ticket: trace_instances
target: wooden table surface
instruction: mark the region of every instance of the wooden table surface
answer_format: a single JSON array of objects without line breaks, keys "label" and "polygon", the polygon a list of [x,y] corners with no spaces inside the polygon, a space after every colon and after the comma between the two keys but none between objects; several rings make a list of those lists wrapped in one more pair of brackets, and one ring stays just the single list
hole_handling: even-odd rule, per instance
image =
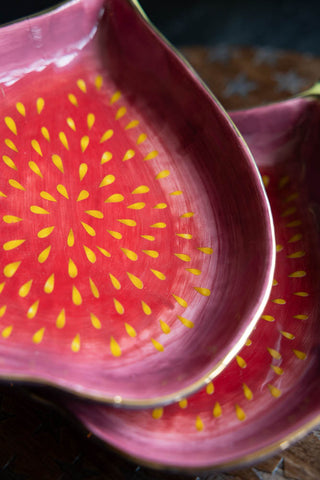
[{"label": "wooden table surface", "polygon": [[[231,473],[212,472],[207,474],[189,476],[151,470],[130,462],[101,443],[70,418],[60,413],[48,405],[42,404],[26,394],[26,390],[17,385],[3,384],[0,388],[0,480],[81,480],[85,479],[108,480],[281,480],[320,480],[320,430],[312,433],[286,451],[250,468],[236,470]],[[319,79],[320,67],[320,59],[310,56],[264,48],[243,48],[222,45],[211,48],[195,47],[181,48],[181,50],[213,91],[225,108],[229,110],[247,108],[288,98],[309,87]]]}]

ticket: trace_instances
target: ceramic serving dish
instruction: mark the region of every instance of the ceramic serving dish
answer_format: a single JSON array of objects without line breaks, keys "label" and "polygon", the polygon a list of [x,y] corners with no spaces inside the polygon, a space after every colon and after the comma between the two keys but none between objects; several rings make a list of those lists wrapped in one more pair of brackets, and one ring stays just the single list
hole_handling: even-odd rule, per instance
[{"label": "ceramic serving dish", "polygon": [[148,23],[136,2],[124,0],[76,0],[47,13],[0,29],[1,136],[0,191],[1,245],[0,264],[0,376],[50,384],[99,400],[134,406],[168,403],[194,391],[221,371],[243,345],[261,313],[270,291],[274,265],[274,239],[270,210],[258,172],[246,146],[227,116],[194,73]]},{"label": "ceramic serving dish", "polygon": [[262,316],[243,349],[226,369],[200,392],[171,406],[137,412],[72,401],[64,400],[69,409],[97,436],[141,463],[192,470],[225,468],[254,461],[284,448],[299,438],[320,422],[320,358],[319,339],[320,245],[319,241],[320,201],[320,171],[318,157],[320,145],[320,103],[300,99],[236,113],[232,117],[243,133],[257,161],[265,183],[271,204],[275,225],[277,245],[277,260],[271,295]]}]

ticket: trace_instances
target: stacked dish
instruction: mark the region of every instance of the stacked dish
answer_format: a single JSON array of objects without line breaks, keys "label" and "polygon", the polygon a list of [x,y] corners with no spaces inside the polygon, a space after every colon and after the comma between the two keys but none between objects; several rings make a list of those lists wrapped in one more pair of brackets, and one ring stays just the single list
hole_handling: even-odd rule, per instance
[{"label": "stacked dish", "polygon": [[[199,470],[246,462],[285,446],[319,421],[317,299],[318,288],[317,171],[314,154],[318,139],[315,133],[320,113],[317,103],[302,99],[233,115],[233,120],[245,136],[261,174],[237,128],[193,71],[150,25],[136,2],[124,0],[77,0],[50,12],[1,29],[0,37],[3,47],[0,75],[2,88],[1,205],[2,252],[1,259],[0,377],[53,386],[73,395],[51,394],[101,439],[141,462],[172,468]],[[273,210],[273,220],[263,181]]]}]

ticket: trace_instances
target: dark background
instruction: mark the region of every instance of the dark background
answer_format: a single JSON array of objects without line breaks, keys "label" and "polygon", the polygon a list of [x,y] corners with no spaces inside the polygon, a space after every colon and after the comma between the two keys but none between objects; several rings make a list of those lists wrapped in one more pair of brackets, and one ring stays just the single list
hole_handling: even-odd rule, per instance
[{"label": "dark background", "polygon": [[[320,1],[280,0],[140,0],[141,4],[151,20],[172,43],[177,46],[186,45],[216,45],[220,44],[237,45],[265,46],[287,50],[291,50],[320,56]],[[1,2],[0,11],[0,24],[6,23],[57,4],[56,0],[7,0]]]}]

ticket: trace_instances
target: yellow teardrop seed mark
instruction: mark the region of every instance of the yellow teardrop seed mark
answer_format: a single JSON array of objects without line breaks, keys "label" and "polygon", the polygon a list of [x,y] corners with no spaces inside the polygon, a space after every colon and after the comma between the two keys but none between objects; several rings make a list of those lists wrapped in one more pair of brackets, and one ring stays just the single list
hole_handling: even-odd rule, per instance
[{"label": "yellow teardrop seed mark", "polygon": [[38,300],[32,304],[29,308],[27,312],[27,317],[30,319],[34,318],[37,313],[39,305],[39,300]]},{"label": "yellow teardrop seed mark", "polygon": [[269,322],[274,322],[275,320],[275,318],[273,316],[269,315],[262,315],[261,318]]},{"label": "yellow teardrop seed mark", "polygon": [[200,416],[201,415],[197,415],[195,424],[196,428],[198,431],[202,431],[204,428],[204,424]]},{"label": "yellow teardrop seed mark", "polygon": [[197,269],[189,268],[191,269],[187,268],[186,267],[186,271],[189,271],[187,272],[194,274],[192,275],[197,275],[197,276],[201,274],[202,273],[201,270]]},{"label": "yellow teardrop seed mark", "polygon": [[152,413],[152,417],[156,420],[160,419],[163,415],[163,411],[164,413],[163,407],[160,407],[153,409]]},{"label": "yellow teardrop seed mark", "polygon": [[0,310],[0,317],[3,317],[4,313],[5,314],[7,307],[6,305],[5,305],[1,307]]},{"label": "yellow teardrop seed mark", "polygon": [[155,237],[151,235],[141,235],[141,237],[149,241],[154,241],[155,239]]},{"label": "yellow teardrop seed mark", "polygon": [[104,177],[99,186],[100,188],[111,184],[115,181],[115,176],[111,174],[109,174]]},{"label": "yellow teardrop seed mark", "polygon": [[39,263],[44,263],[47,259],[49,256],[51,250],[51,246],[49,246],[41,252],[38,256],[38,259]]},{"label": "yellow teardrop seed mark", "polygon": [[[157,209],[165,209],[167,208],[167,204],[165,203],[159,203],[157,204],[152,208]],[[188,237],[191,238],[192,238],[192,236]]]},{"label": "yellow teardrop seed mark", "polygon": [[250,401],[251,399],[252,401],[253,395],[253,394],[250,388],[244,383],[243,384],[243,392],[246,399]]},{"label": "yellow teardrop seed mark", "polygon": [[276,244],[276,251],[277,253],[283,250],[283,245],[278,244],[277,246]]},{"label": "yellow teardrop seed mark", "polygon": [[149,187],[144,185],[142,185],[136,188],[132,191],[132,194],[141,194],[146,193],[150,191]]},{"label": "yellow teardrop seed mark", "polygon": [[139,289],[143,289],[143,283],[139,278],[132,274],[128,272],[127,273],[127,274],[130,280],[135,287]]},{"label": "yellow teardrop seed mark", "polygon": [[31,170],[37,175],[41,178],[43,178],[43,176],[40,169],[36,163],[31,161],[28,165],[29,165],[30,170]]},{"label": "yellow teardrop seed mark", "polygon": [[74,131],[76,131],[76,126],[74,120],[70,117],[68,117],[66,121],[68,126]]},{"label": "yellow teardrop seed mark", "polygon": [[141,133],[143,134],[140,134],[138,138],[136,143],[139,145],[143,143],[147,138],[147,135],[145,133]]},{"label": "yellow teardrop seed mark", "polygon": [[8,156],[7,155],[3,155],[2,158],[4,162],[6,165],[14,170],[17,170],[17,168],[15,164],[12,159]]},{"label": "yellow teardrop seed mark", "polygon": [[64,173],[64,169],[62,160],[60,156],[55,154],[53,154],[52,157],[52,161],[55,166],[63,173]]},{"label": "yellow teardrop seed mark", "polygon": [[[147,157],[144,157],[144,161],[147,161],[152,159],[158,156],[158,151],[155,150],[150,152],[145,156]],[[170,173],[167,169],[168,174]],[[163,178],[165,177],[161,177],[159,178]],[[169,175],[164,175],[167,176]]]},{"label": "yellow teardrop seed mark", "polygon": [[153,258],[158,258],[159,256],[159,252],[152,250],[142,250],[143,252],[144,253],[149,256]]},{"label": "yellow teardrop seed mark", "polygon": [[38,344],[42,342],[45,330],[44,326],[43,328],[39,329],[33,336],[32,339],[35,344]]},{"label": "yellow teardrop seed mark", "polygon": [[30,207],[30,211],[35,214],[40,214],[40,215],[44,214],[48,214],[51,212],[49,212],[43,208],[38,206],[37,206],[34,205]]},{"label": "yellow teardrop seed mark", "polygon": [[49,142],[50,142],[50,136],[49,132],[47,128],[43,126],[42,128],[41,126],[41,132],[44,138]]},{"label": "yellow teardrop seed mark", "polygon": [[32,148],[36,151],[34,152],[38,153],[41,157],[43,156],[41,148],[38,141],[34,139],[32,140],[31,141]]},{"label": "yellow teardrop seed mark", "polygon": [[161,229],[166,228],[166,223],[160,222],[153,224],[149,227],[153,228],[157,228]]},{"label": "yellow teardrop seed mark", "polygon": [[161,280],[165,280],[166,278],[166,277],[163,273],[159,271],[154,269],[150,269],[150,270],[157,278]]},{"label": "yellow teardrop seed mark", "polygon": [[127,226],[133,227],[136,226],[136,221],[135,221],[131,219],[118,219],[119,222],[126,225]]},{"label": "yellow teardrop seed mark", "polygon": [[51,274],[45,283],[44,288],[44,292],[48,294],[52,293],[52,292],[54,289],[55,279],[54,274]]},{"label": "yellow teardrop seed mark", "polygon": [[96,231],[89,225],[84,222],[81,222],[81,224],[85,230],[90,236],[94,237],[96,235]]},{"label": "yellow teardrop seed mark", "polygon": [[206,254],[212,255],[211,254],[213,253],[213,249],[209,247],[198,247],[198,250]]},{"label": "yellow teardrop seed mark", "polygon": [[184,308],[187,308],[188,304],[184,299],[180,297],[173,294],[171,295],[174,297],[178,304]]},{"label": "yellow teardrop seed mark", "polygon": [[77,107],[78,106],[78,102],[77,99],[74,94],[68,94],[68,98],[71,104]]},{"label": "yellow teardrop seed mark", "polygon": [[246,419],[246,415],[243,409],[237,404],[235,405],[235,409],[238,420],[243,421]]},{"label": "yellow teardrop seed mark", "polygon": [[103,143],[108,140],[112,137],[114,132],[112,131],[114,130],[110,129],[105,132],[104,133],[101,138],[100,141],[100,143]]},{"label": "yellow teardrop seed mark", "polygon": [[105,162],[106,163],[112,159],[112,153],[108,151],[104,152],[101,158],[101,164],[102,166]]},{"label": "yellow teardrop seed mark", "polygon": [[211,295],[211,291],[209,289],[205,288],[198,287],[194,287],[195,290],[199,293],[204,296],[209,296]]},{"label": "yellow teardrop seed mark", "polygon": [[292,333],[285,331],[280,331],[280,332],[283,336],[289,340],[291,340],[295,339],[295,337]]},{"label": "yellow teardrop seed mark", "polygon": [[119,281],[113,274],[109,273],[109,276],[112,284],[114,288],[118,290],[121,289],[121,285]]},{"label": "yellow teardrop seed mark", "polygon": [[130,123],[126,125],[125,130],[131,129],[137,127],[139,125],[139,121],[137,120],[133,120],[129,122]]},{"label": "yellow teardrop seed mark", "polygon": [[263,175],[262,177],[263,183],[265,187],[266,188],[267,188],[270,182],[270,177],[266,175]]},{"label": "yellow teardrop seed mark", "polygon": [[10,263],[4,267],[3,272],[5,276],[5,277],[9,278],[13,277],[16,272],[18,269],[21,263],[21,261],[16,261],[18,262],[14,262]]},{"label": "yellow teardrop seed mark", "polygon": [[77,81],[77,85],[80,90],[84,93],[88,92],[87,91],[86,84],[84,80],[82,79],[78,79]]},{"label": "yellow teardrop seed mark", "polygon": [[89,137],[87,136],[83,136],[80,141],[81,149],[82,153],[84,153],[87,148],[89,144]]},{"label": "yellow teardrop seed mark", "polygon": [[192,235],[190,234],[184,234],[176,233],[176,237],[177,236],[181,238],[188,239],[192,239]]},{"label": "yellow teardrop seed mark", "polygon": [[69,146],[67,138],[64,132],[62,131],[60,132],[59,133],[59,137],[60,141],[62,144],[66,149],[67,150],[69,150]]},{"label": "yellow teardrop seed mark", "polygon": [[19,296],[23,297],[22,298],[26,297],[29,293],[33,282],[33,280],[31,279],[20,287],[19,292]]},{"label": "yellow teardrop seed mark", "polygon": [[222,410],[220,405],[219,402],[216,402],[214,406],[213,411],[212,413],[215,418],[217,418],[221,416],[222,414]]},{"label": "yellow teardrop seed mark", "polygon": [[25,117],[26,113],[25,106],[21,102],[17,102],[16,104],[16,108],[18,112],[19,113],[23,116]]},{"label": "yellow teardrop seed mark", "polygon": [[13,179],[9,179],[8,183],[14,188],[22,191],[25,191],[25,188],[17,181]]},{"label": "yellow teardrop seed mark", "polygon": [[89,113],[87,116],[87,123],[89,130],[92,128],[95,122],[95,115],[93,113]]},{"label": "yellow teardrop seed mark", "polygon": [[283,305],[287,303],[286,302],[284,299],[279,298],[277,299],[272,300],[272,302],[279,305]]},{"label": "yellow teardrop seed mark", "polygon": [[294,315],[294,318],[301,320],[307,320],[309,318],[308,315],[302,314],[298,314],[300,315]]},{"label": "yellow teardrop seed mark", "polygon": [[274,365],[270,365],[270,366],[274,372],[278,375],[283,375],[284,371],[282,368]]},{"label": "yellow teardrop seed mark", "polygon": [[293,278],[301,278],[306,276],[306,272],[304,271],[295,271],[297,272],[293,272],[293,273],[288,275],[288,277]]},{"label": "yellow teardrop seed mark", "polygon": [[81,190],[81,191],[78,196],[77,199],[77,201],[81,201],[87,199],[89,196],[89,192],[86,190]]},{"label": "yellow teardrop seed mark", "polygon": [[246,362],[241,356],[237,355],[236,358],[237,363],[239,367],[243,369],[247,367],[247,363]]},{"label": "yellow teardrop seed mark", "polygon": [[170,175],[170,171],[168,170],[164,170],[160,172],[156,175],[155,179],[158,180],[168,177]]},{"label": "yellow teardrop seed mark", "polygon": [[127,207],[128,209],[139,210],[140,210],[144,208],[146,204],[143,202],[137,202],[128,206]]},{"label": "yellow teardrop seed mark", "polygon": [[123,106],[119,108],[116,113],[115,118],[117,120],[118,120],[123,117],[126,113],[126,108]]},{"label": "yellow teardrop seed mark", "polygon": [[249,338],[248,338],[245,343],[246,346],[251,346],[252,344],[252,340]]},{"label": "yellow teardrop seed mark", "polygon": [[273,279],[272,284],[272,286],[277,286],[278,285],[278,281],[275,279]]},{"label": "yellow teardrop seed mark", "polygon": [[25,239],[19,239],[15,240],[12,240],[7,242],[3,244],[3,248],[5,251],[9,251],[14,249],[18,247],[24,243],[25,241]]},{"label": "yellow teardrop seed mark", "polygon": [[121,97],[121,93],[120,91],[116,91],[112,96],[110,100],[110,105],[111,105],[118,101]]},{"label": "yellow teardrop seed mark", "polygon": [[67,239],[67,244],[70,248],[71,247],[73,246],[75,241],[74,234],[72,229],[70,229]]},{"label": "yellow teardrop seed mark", "polygon": [[183,192],[179,190],[180,191],[176,191],[169,193],[171,194],[169,195],[176,196],[183,194]]},{"label": "yellow teardrop seed mark", "polygon": [[309,293],[301,291],[299,292],[295,292],[294,295],[304,297],[308,297],[309,295]]},{"label": "yellow teardrop seed mark", "polygon": [[181,218],[190,218],[194,216],[194,212],[187,212],[183,214],[182,213]]},{"label": "yellow teardrop seed mark", "polygon": [[168,324],[161,320],[158,322],[160,322],[160,326],[163,332],[163,333],[168,334],[169,334],[171,330]]},{"label": "yellow teardrop seed mark", "polygon": [[122,160],[122,161],[126,161],[132,159],[135,155],[135,151],[131,149],[129,149],[125,154]]},{"label": "yellow teardrop seed mark", "polygon": [[89,210],[85,212],[87,213],[87,214],[93,217],[98,219],[102,219],[104,216],[102,212],[97,210]]},{"label": "yellow teardrop seed mark", "polygon": [[71,258],[69,258],[68,267],[68,273],[71,278],[73,278],[77,277],[78,273],[78,270],[75,264]]},{"label": "yellow teardrop seed mark", "polygon": [[121,194],[114,194],[110,196],[105,200],[105,203],[118,203],[123,201],[124,200],[124,196]]},{"label": "yellow teardrop seed mark", "polygon": [[141,303],[143,311],[146,315],[150,315],[152,312],[152,311],[149,305],[143,301],[141,301]]},{"label": "yellow teardrop seed mark", "polygon": [[98,246],[97,245],[98,250],[105,256],[107,257],[111,257],[111,254],[106,250]]},{"label": "yellow teardrop seed mark", "polygon": [[179,407],[182,409],[186,409],[188,405],[188,403],[187,399],[183,399],[179,401]]},{"label": "yellow teardrop seed mark", "polygon": [[115,309],[118,314],[122,315],[124,312],[125,311],[123,306],[117,299],[113,298],[114,305]]},{"label": "yellow teardrop seed mark", "polygon": [[300,241],[302,238],[302,234],[295,234],[297,235],[293,235],[288,242],[289,243],[294,243]]},{"label": "yellow teardrop seed mark", "polygon": [[67,190],[65,186],[61,184],[58,184],[56,188],[57,188],[57,190],[61,195],[67,199],[69,199],[69,196]]},{"label": "yellow teardrop seed mark", "polygon": [[297,358],[301,360],[307,359],[305,358],[307,357],[306,353],[295,349],[293,351]]},{"label": "yellow teardrop seed mark", "polygon": [[285,176],[281,178],[278,185],[279,189],[281,189],[288,184],[289,180],[290,180],[288,176]]},{"label": "yellow teardrop seed mark", "polygon": [[214,385],[211,381],[206,387],[206,392],[208,395],[212,395],[214,392]]},{"label": "yellow teardrop seed mark", "polygon": [[276,398],[280,397],[281,395],[281,390],[280,390],[274,386],[270,384],[268,384],[268,387],[271,394],[273,396]]},{"label": "yellow teardrop seed mark", "polygon": [[272,358],[279,360],[282,358],[281,353],[276,350],[272,348],[270,348],[268,347],[267,349]]},{"label": "yellow teardrop seed mark", "polygon": [[[84,245],[83,245],[85,252],[86,256],[90,263],[95,263],[96,261],[96,256],[94,252],[88,247]],[[100,251],[102,250],[98,247]]]},{"label": "yellow teardrop seed mark", "polygon": [[151,341],[155,349],[159,351],[159,352],[163,352],[164,350],[164,346],[156,340],[152,338],[151,337]]},{"label": "yellow teardrop seed mark", "polygon": [[112,236],[112,237],[116,239],[120,239],[122,238],[122,234],[118,232],[109,230],[106,231]]},{"label": "yellow teardrop seed mark", "polygon": [[40,97],[40,98],[37,99],[36,104],[38,114],[40,114],[42,111],[44,107],[45,103],[44,99]]},{"label": "yellow teardrop seed mark", "polygon": [[103,82],[103,79],[101,75],[98,75],[95,79],[95,85],[97,90],[100,90],[102,86]]},{"label": "yellow teardrop seed mark", "polygon": [[184,317],[180,316],[177,316],[177,317],[184,326],[188,328],[192,328],[194,327],[194,323],[193,322],[189,320]]},{"label": "yellow teardrop seed mark", "polygon": [[96,329],[101,329],[102,326],[100,321],[97,316],[92,313],[90,313],[91,320],[92,326]]},{"label": "yellow teardrop seed mark", "polygon": [[72,300],[74,304],[78,306],[82,304],[82,298],[80,293],[78,289],[73,285],[72,290]]},{"label": "yellow teardrop seed mark", "polygon": [[57,317],[56,322],[56,327],[60,329],[64,327],[66,322],[65,309],[62,309]]},{"label": "yellow teardrop seed mark", "polygon": [[81,163],[79,167],[79,177],[81,182],[87,173],[88,169],[88,165],[85,163]]},{"label": "yellow teardrop seed mark", "polygon": [[93,295],[95,298],[99,298],[100,296],[99,291],[97,287],[91,278],[89,278],[89,280],[91,291]]},{"label": "yellow teardrop seed mark", "polygon": [[3,283],[0,283],[0,292],[1,294],[3,290],[5,285],[5,282],[1,282]]},{"label": "yellow teardrop seed mark", "polygon": [[132,261],[136,261],[138,259],[138,255],[134,252],[126,248],[121,248],[122,251],[127,257],[129,259]]},{"label": "yellow teardrop seed mark", "polygon": [[7,338],[11,335],[13,328],[13,326],[7,326],[9,327],[5,327],[2,331],[1,334],[3,338]]},{"label": "yellow teardrop seed mark", "polygon": [[110,339],[110,350],[112,355],[116,357],[120,357],[122,353],[119,345],[116,340],[112,337]]},{"label": "yellow teardrop seed mark", "polygon": [[71,350],[75,353],[79,352],[81,345],[80,336],[81,335],[77,334],[72,341],[71,346]]},{"label": "yellow teardrop seed mark", "polygon": [[191,261],[191,260],[190,256],[189,256],[185,254],[179,254],[175,253],[174,255],[181,260],[187,262]]},{"label": "yellow teardrop seed mark", "polygon": [[8,139],[5,139],[5,143],[7,146],[7,147],[16,152],[18,152],[18,150],[16,146],[15,145],[12,140]]},{"label": "yellow teardrop seed mark", "polygon": [[18,134],[17,129],[16,122],[12,119],[14,118],[9,117],[5,117],[4,120],[5,123],[11,132],[15,134],[13,135],[17,135]]},{"label": "yellow teardrop seed mark", "polygon": [[56,202],[56,199],[49,193],[45,191],[41,191],[40,194],[41,198],[42,198],[49,201]]},{"label": "yellow teardrop seed mark", "polygon": [[296,213],[296,207],[290,207],[281,214],[281,217],[287,217],[295,213]]}]

